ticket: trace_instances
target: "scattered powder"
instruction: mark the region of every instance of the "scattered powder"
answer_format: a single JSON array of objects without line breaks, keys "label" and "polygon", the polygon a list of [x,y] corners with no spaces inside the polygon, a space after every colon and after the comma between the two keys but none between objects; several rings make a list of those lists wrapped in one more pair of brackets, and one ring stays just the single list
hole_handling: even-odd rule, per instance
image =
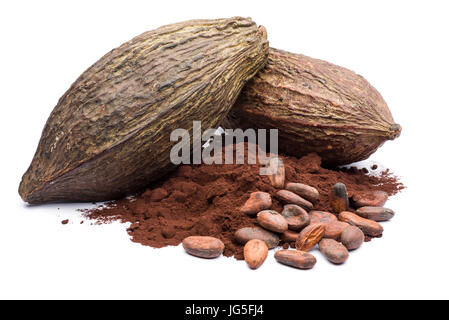
[{"label": "scattered powder", "polygon": [[[274,196],[277,189],[272,187],[267,176],[259,176],[259,164],[211,165],[183,165],[164,180],[135,197],[109,202],[96,208],[84,211],[87,218],[96,220],[99,224],[112,221],[131,222],[130,226],[127,230],[132,241],[156,248],[172,245],[179,245],[184,238],[193,235],[213,236],[222,240],[225,245],[224,256],[233,256],[237,259],[243,259],[243,246],[235,242],[233,235],[239,228],[258,225],[255,218],[242,214],[239,209],[249,197],[250,192],[265,191],[272,195],[273,202],[272,209],[281,212],[283,206]],[[346,186],[350,197],[367,191],[382,190],[392,196],[405,187],[387,170],[376,176],[366,175],[367,171],[354,168],[329,170],[321,167],[321,158],[315,154],[310,154],[299,159],[294,157],[281,156],[286,170],[286,182],[299,182],[313,186],[319,191],[320,197],[313,208],[317,210],[331,211],[328,194],[333,185],[338,182],[343,182]],[[247,159],[248,146],[245,142],[245,158]],[[236,145],[232,145],[235,151]]]}]

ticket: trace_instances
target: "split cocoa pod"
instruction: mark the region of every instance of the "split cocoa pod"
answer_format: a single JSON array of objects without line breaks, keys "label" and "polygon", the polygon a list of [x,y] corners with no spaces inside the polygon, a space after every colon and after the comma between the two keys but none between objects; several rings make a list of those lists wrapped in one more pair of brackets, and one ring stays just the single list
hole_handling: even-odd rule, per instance
[{"label": "split cocoa pod", "polygon": [[366,159],[387,140],[392,140],[400,136],[401,126],[395,122],[387,105],[377,90],[370,85],[364,78],[349,70],[333,64],[301,55],[270,48],[266,67],[260,72],[246,85],[223,125],[224,127],[243,128],[263,128],[279,130],[279,150],[289,155],[300,156],[314,152],[318,153],[326,164],[337,165],[346,164]]},{"label": "split cocoa pod", "polygon": [[108,53],[83,73],[60,99],[46,123],[35,155],[29,168],[23,177],[18,191],[25,202],[33,203],[76,201],[101,201],[115,199],[139,190],[168,172],[174,167],[170,160],[170,151],[177,142],[170,142],[171,132],[177,128],[187,129],[191,135],[193,130],[192,120],[201,121],[204,128],[216,127],[226,116],[246,82],[266,63],[268,47],[266,31],[250,19],[237,17],[228,19],[204,20],[195,20],[168,25],[142,34]]}]

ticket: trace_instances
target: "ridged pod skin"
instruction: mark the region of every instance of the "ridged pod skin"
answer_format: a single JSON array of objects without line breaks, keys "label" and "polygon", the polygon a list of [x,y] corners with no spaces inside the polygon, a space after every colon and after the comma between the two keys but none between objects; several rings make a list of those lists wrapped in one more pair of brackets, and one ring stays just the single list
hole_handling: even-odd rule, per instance
[{"label": "ridged pod skin", "polygon": [[251,19],[237,17],[228,19],[206,20],[195,20],[168,25],[142,34],[108,53],[83,73],[61,98],[48,119],[32,163],[22,179],[19,189],[20,196],[27,202],[34,203],[76,201],[101,201],[118,198],[137,191],[165,174],[175,166],[170,163],[170,151],[175,142],[170,142],[170,133],[177,128],[187,129],[192,134],[192,121],[202,121],[203,130],[216,126],[222,121],[235,101],[245,83],[266,63],[268,45],[265,28],[257,26]]},{"label": "ridged pod skin", "polygon": [[401,126],[395,123],[387,105],[379,93],[364,78],[349,70],[324,61],[297,54],[270,48],[267,66],[253,78],[245,87],[237,102],[224,122],[222,127],[259,128],[277,128],[279,132],[279,151],[290,155],[299,156],[314,152],[318,153],[326,164],[333,165],[347,164],[365,159],[387,140],[392,140],[400,136]]}]

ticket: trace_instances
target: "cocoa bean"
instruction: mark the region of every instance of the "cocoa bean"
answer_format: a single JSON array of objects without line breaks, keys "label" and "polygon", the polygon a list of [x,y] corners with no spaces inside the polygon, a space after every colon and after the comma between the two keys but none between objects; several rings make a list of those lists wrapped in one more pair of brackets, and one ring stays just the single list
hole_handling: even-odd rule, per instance
[{"label": "cocoa bean", "polygon": [[186,252],[194,256],[205,258],[216,258],[222,254],[225,247],[222,241],[216,238],[207,236],[191,236],[184,239],[182,244]]},{"label": "cocoa bean", "polygon": [[394,217],[395,212],[392,210],[387,208],[381,207],[376,207],[366,206],[364,207],[358,208],[356,211],[357,215],[358,215],[364,218],[369,219],[380,222],[383,221],[387,221]]},{"label": "cocoa bean", "polygon": [[361,229],[355,226],[349,225],[349,226],[345,228],[340,237],[340,240],[345,247],[349,250],[354,250],[360,247],[363,243],[365,238],[364,234]]},{"label": "cocoa bean", "polygon": [[287,230],[288,230],[288,225],[287,221],[282,215],[277,212],[273,210],[266,210],[259,212],[257,215],[257,222],[264,228],[271,231],[278,233],[282,233]]},{"label": "cocoa bean", "polygon": [[235,238],[239,243],[244,244],[253,239],[258,239],[264,241],[267,245],[269,249],[276,247],[280,242],[279,236],[274,233],[259,227],[246,227],[240,229],[235,232]]},{"label": "cocoa bean", "polygon": [[281,240],[284,242],[290,243],[291,242],[296,242],[299,236],[299,232],[296,232],[288,230],[281,234]]},{"label": "cocoa bean", "polygon": [[336,183],[331,190],[329,199],[332,209],[334,213],[338,214],[343,211],[347,211],[349,208],[349,202],[346,187],[343,183]]},{"label": "cocoa bean", "polygon": [[325,230],[324,224],[314,224],[308,226],[301,231],[296,241],[295,245],[297,250],[304,251],[309,251],[323,238]]},{"label": "cocoa bean", "polygon": [[316,263],[316,259],[313,255],[309,253],[296,250],[280,250],[275,253],[274,257],[279,263],[300,269],[309,269],[313,268]]},{"label": "cocoa bean", "polygon": [[272,204],[271,195],[265,192],[254,192],[250,194],[250,197],[240,209],[240,211],[246,214],[250,215],[254,215],[263,210],[269,209]]},{"label": "cocoa bean", "polygon": [[386,192],[382,191],[373,191],[371,192],[366,192],[362,194],[357,194],[352,197],[354,204],[355,207],[362,207],[366,206],[377,207],[382,207],[388,199],[388,195]]},{"label": "cocoa bean", "polygon": [[346,222],[361,229],[365,235],[373,237],[380,237],[383,232],[383,228],[380,224],[375,221],[363,218],[351,212],[344,211],[340,213],[339,218],[341,221]]},{"label": "cocoa bean", "polygon": [[328,212],[313,210],[308,213],[311,221],[310,224],[323,223],[327,223],[335,221],[338,221],[338,218],[333,214]]},{"label": "cocoa bean", "polygon": [[276,194],[277,198],[282,202],[286,204],[295,204],[307,210],[311,210],[313,208],[313,204],[310,202],[304,199],[298,195],[290,191],[286,190],[280,190],[276,192]]},{"label": "cocoa bean", "polygon": [[319,193],[318,190],[311,186],[299,183],[290,183],[292,182],[288,183],[287,182],[286,189],[295,193],[305,199],[313,203],[317,201],[319,197]]},{"label": "cocoa bean", "polygon": [[245,244],[244,249],[244,258],[248,266],[252,269],[256,269],[260,267],[265,261],[268,254],[268,248],[265,242],[261,240],[257,239],[252,239]]},{"label": "cocoa bean", "polygon": [[268,176],[272,185],[276,188],[280,189],[284,187],[285,179],[285,168],[282,160],[281,159],[276,157],[277,158],[271,158],[269,161],[268,166],[269,170],[270,170],[274,172]]},{"label": "cocoa bean", "polygon": [[270,48],[267,65],[245,87],[223,126],[238,128],[274,128],[279,130],[279,150],[287,154],[299,156],[315,152],[319,154],[326,164],[338,165],[351,163],[365,159],[387,140],[392,140],[400,135],[401,126],[395,123],[386,103],[378,92],[364,78],[349,70],[324,61],[297,54]]},{"label": "cocoa bean", "polygon": [[215,128],[224,118],[234,103],[244,84],[266,63],[268,47],[265,29],[256,25],[250,18],[237,18],[206,20],[195,20],[168,25],[142,34],[111,51],[84,72],[61,98],[51,114],[44,128],[37,150],[30,166],[23,177],[19,189],[20,195],[25,202],[34,203],[73,201],[101,201],[115,199],[138,191],[175,168],[170,159],[171,150],[179,141],[170,141],[171,132],[177,128],[184,128],[192,134],[194,120],[200,121],[204,128]]},{"label": "cocoa bean", "polygon": [[325,229],[324,236],[322,237],[337,240],[339,240],[342,233],[349,224],[344,222],[338,221],[332,221],[334,222],[325,223],[324,225]]},{"label": "cocoa bean", "polygon": [[335,240],[333,239],[322,239],[319,244],[319,249],[327,259],[331,262],[335,264],[342,264],[348,259],[349,255],[348,251],[346,247]]},{"label": "cocoa bean", "polygon": [[290,205],[285,205],[283,209],[282,214],[285,218],[286,219],[288,224],[288,228],[292,230],[301,230],[305,227],[310,224],[310,218],[307,212],[302,208],[298,206],[293,204],[288,204]]}]

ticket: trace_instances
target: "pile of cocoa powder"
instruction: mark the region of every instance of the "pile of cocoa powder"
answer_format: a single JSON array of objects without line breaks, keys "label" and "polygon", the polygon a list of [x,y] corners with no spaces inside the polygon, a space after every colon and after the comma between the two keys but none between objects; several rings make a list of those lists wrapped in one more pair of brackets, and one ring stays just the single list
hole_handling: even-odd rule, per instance
[{"label": "pile of cocoa powder", "polygon": [[[234,232],[240,228],[257,225],[256,219],[241,213],[238,209],[248,200],[250,192],[265,191],[272,195],[272,210],[282,212],[282,205],[274,196],[277,190],[270,183],[268,177],[259,175],[260,164],[247,164],[243,164],[182,165],[168,177],[151,188],[136,196],[110,202],[85,212],[87,218],[94,219],[99,223],[106,223],[112,221],[130,222],[131,226],[127,229],[132,241],[157,248],[172,245],[179,245],[185,237],[196,235],[212,236],[221,240],[225,245],[224,256],[233,256],[239,260],[243,260],[243,246],[234,240]],[[381,190],[392,196],[405,187],[387,170],[376,175],[367,175],[367,169],[345,168],[331,170],[321,167],[321,158],[316,154],[310,154],[299,159],[294,157],[280,156],[284,163],[285,168],[286,182],[298,182],[315,187],[321,194],[313,209],[332,212],[327,194],[338,181],[346,185],[349,197],[368,191]],[[246,159],[248,146],[244,143]]]}]

